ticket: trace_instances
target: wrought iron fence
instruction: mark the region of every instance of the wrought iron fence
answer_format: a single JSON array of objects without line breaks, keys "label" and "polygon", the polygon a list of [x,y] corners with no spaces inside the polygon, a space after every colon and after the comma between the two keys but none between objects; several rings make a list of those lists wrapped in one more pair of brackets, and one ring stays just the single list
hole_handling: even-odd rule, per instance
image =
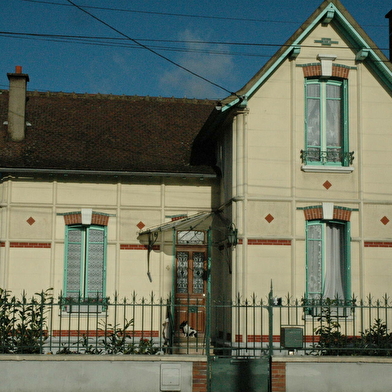
[{"label": "wrought iron fence", "polygon": [[[43,292],[29,298],[24,293],[19,300],[10,293],[0,289],[0,354],[134,354],[201,354],[231,357],[254,357],[295,354],[312,355],[392,355],[392,300],[386,295],[378,301],[370,295],[362,301],[354,297],[349,300],[333,299],[292,299],[289,294],[284,298],[274,297],[272,291],[265,297],[252,296],[248,299],[238,295],[233,299],[209,299],[205,302],[177,302],[170,297],[164,298],[158,297],[153,293],[145,297],[140,297],[135,293],[125,299],[117,295],[104,299],[70,299],[63,297],[54,298],[50,291]],[[197,332],[188,325],[181,330],[180,323],[186,320],[194,320],[196,325],[203,325]]]}]

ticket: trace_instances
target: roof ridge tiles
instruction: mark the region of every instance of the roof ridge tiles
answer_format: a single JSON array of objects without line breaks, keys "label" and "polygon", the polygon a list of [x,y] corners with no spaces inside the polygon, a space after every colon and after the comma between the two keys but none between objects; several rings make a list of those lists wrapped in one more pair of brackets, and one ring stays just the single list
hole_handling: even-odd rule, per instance
[{"label": "roof ridge tiles", "polygon": [[[77,99],[83,98],[92,99],[126,100],[132,101],[161,102],[178,102],[182,103],[205,104],[210,105],[218,100],[205,98],[205,99],[196,98],[176,97],[149,96],[133,95],[117,95],[113,94],[91,93],[84,92],[86,93],[65,92],[59,91],[60,92],[31,90],[27,91],[27,95],[33,97],[69,97]],[[0,94],[6,93],[10,90],[6,90],[2,89],[4,90],[0,90]]]}]

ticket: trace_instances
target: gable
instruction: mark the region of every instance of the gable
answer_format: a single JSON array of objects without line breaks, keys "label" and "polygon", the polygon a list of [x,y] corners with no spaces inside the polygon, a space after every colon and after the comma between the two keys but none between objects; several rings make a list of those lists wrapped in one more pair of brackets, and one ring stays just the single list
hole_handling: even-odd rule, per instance
[{"label": "gable", "polygon": [[[260,70],[256,74],[245,86],[223,101],[223,111],[227,110],[235,105],[245,104],[256,92],[285,61],[295,60],[301,53],[309,51],[313,47],[315,51],[312,62],[316,59],[316,54],[327,47],[333,51],[333,42],[344,43],[345,48],[338,48],[349,52],[356,61],[363,61],[380,81],[387,90],[392,91],[392,65],[381,51],[345,8],[339,0],[326,0],[320,6],[302,25],[292,36]],[[319,32],[323,29],[323,34]]]}]

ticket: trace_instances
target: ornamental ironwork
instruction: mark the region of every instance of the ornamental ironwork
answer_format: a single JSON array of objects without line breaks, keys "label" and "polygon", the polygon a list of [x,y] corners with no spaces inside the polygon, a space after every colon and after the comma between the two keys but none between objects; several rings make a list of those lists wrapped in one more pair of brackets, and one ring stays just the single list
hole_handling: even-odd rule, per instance
[{"label": "ornamental ironwork", "polygon": [[318,149],[311,149],[307,150],[301,150],[301,155],[300,155],[302,163],[306,165],[317,164],[327,165],[330,164],[340,163],[344,166],[348,166],[352,165],[354,158],[354,151],[350,152],[344,152],[339,149],[329,149],[326,151],[322,151]]}]

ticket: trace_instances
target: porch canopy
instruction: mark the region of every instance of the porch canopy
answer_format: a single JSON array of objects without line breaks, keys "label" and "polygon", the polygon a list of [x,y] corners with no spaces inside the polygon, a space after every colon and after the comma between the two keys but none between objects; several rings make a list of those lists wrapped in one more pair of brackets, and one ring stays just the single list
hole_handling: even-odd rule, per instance
[{"label": "porch canopy", "polygon": [[138,235],[138,240],[152,249],[152,246],[157,242],[168,242],[172,243],[174,239],[173,236],[173,232],[184,231],[207,231],[212,225],[212,223],[215,212],[209,211],[207,212],[200,212],[190,216],[178,217],[172,217],[170,222],[166,222],[140,231]]},{"label": "porch canopy", "polygon": [[153,281],[150,272],[150,254],[157,242],[163,245],[163,249],[165,249],[165,244],[170,245],[170,251],[172,250],[172,246],[177,243],[176,232],[183,231],[190,234],[189,243],[194,243],[192,238],[197,239],[197,233],[204,233],[204,243],[207,244],[206,231],[211,227],[213,218],[215,213],[211,211],[206,212],[202,212],[189,216],[179,217],[181,216],[171,217],[171,222],[166,222],[140,231],[138,235],[138,240],[147,246],[148,253],[147,254],[147,274],[150,281]]}]

